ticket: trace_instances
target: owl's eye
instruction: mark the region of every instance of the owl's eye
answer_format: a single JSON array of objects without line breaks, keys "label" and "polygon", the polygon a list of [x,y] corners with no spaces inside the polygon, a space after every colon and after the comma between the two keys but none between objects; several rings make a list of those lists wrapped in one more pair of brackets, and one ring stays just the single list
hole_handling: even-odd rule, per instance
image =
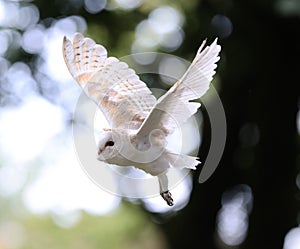
[{"label": "owl's eye", "polygon": [[107,141],[105,145],[105,147],[108,146],[114,146],[114,142],[112,141]]}]

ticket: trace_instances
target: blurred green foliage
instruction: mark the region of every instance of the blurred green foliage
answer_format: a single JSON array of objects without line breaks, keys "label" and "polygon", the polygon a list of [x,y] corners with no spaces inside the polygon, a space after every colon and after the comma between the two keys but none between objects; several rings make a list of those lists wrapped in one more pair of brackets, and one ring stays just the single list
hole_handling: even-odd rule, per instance
[{"label": "blurred green foliage", "polygon": [[[167,248],[166,240],[160,230],[143,211],[140,206],[131,205],[124,203],[116,210],[106,216],[91,215],[84,212],[80,212],[81,218],[80,222],[74,226],[64,228],[54,223],[51,217],[55,214],[45,215],[35,215],[27,214],[18,219],[13,221],[15,225],[11,231],[12,239],[22,242],[16,248],[25,249],[52,248],[52,249],[77,248],[96,249],[94,248],[113,249],[129,249],[136,248],[163,249]],[[6,248],[6,246],[0,239],[0,248]],[[7,219],[3,219],[3,222]]]},{"label": "blurred green foliage", "polygon": [[[43,247],[52,248],[105,248],[110,249],[139,247],[139,243],[143,243],[141,245],[147,244],[147,236],[151,238],[150,243],[157,240],[151,240],[157,236],[155,228],[144,215],[141,211],[133,207],[126,207],[122,206],[116,213],[102,217],[84,214],[81,222],[71,229],[62,229],[52,224],[50,219],[36,221],[36,220],[29,221],[28,226],[31,238],[26,248],[39,248]],[[153,248],[161,247],[161,245],[150,246]]]}]

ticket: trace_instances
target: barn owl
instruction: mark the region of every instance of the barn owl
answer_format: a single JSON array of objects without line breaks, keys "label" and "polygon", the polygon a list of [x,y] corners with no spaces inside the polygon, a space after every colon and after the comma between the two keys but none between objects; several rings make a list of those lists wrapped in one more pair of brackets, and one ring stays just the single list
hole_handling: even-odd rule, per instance
[{"label": "barn owl", "polygon": [[168,187],[167,174],[169,167],[195,169],[200,162],[197,157],[171,152],[166,147],[166,137],[193,115],[200,106],[199,102],[190,102],[199,98],[206,93],[216,69],[221,47],[217,43],[217,38],[210,46],[205,46],[207,41],[203,41],[195,57],[190,66],[181,78],[160,98],[156,99],[144,82],[140,80],[134,70],[130,69],[126,63],[119,61],[116,57],[107,57],[107,51],[102,45],[96,44],[91,38],[85,38],[82,34],[76,33],[72,42],[64,36],[63,43],[63,56],[68,69],[73,77],[82,88],[90,99],[94,101],[103,113],[111,127],[104,128],[94,153],[100,161],[121,166],[133,166],[157,177],[160,194],[169,206],[175,204]]}]

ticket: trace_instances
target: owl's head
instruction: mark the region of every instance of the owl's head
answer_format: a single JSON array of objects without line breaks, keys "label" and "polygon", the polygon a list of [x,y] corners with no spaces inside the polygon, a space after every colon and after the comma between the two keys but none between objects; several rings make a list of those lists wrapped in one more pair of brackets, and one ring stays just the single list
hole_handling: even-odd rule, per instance
[{"label": "owl's head", "polygon": [[101,133],[98,145],[98,156],[97,158],[99,161],[103,161],[110,164],[116,164],[122,166],[126,166],[133,165],[128,160],[138,152],[135,146],[135,133],[127,130],[119,129],[106,129]]}]

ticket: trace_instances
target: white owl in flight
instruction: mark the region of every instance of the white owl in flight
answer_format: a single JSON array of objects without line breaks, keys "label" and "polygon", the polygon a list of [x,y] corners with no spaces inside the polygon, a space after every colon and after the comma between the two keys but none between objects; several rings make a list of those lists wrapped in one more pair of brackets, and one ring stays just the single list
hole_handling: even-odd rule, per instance
[{"label": "white owl in flight", "polygon": [[111,126],[103,130],[97,149],[98,155],[97,159],[104,162],[121,166],[133,166],[146,172],[158,178],[160,193],[169,206],[173,206],[173,200],[168,188],[168,179],[166,174],[169,167],[195,169],[199,162],[197,157],[174,153],[166,149],[166,137],[193,115],[200,106],[200,103],[190,101],[200,98],[208,89],[216,68],[221,48],[217,43],[217,39],[209,46],[205,46],[206,40],[202,43],[191,65],[182,77],[160,98],[156,99],[146,85],[127,64],[113,57],[107,57],[107,51],[103,46],[95,43],[92,39],[84,37],[77,32],[74,37],[73,42],[64,37],[63,42],[63,56],[69,71],[88,96],[96,103]]}]

